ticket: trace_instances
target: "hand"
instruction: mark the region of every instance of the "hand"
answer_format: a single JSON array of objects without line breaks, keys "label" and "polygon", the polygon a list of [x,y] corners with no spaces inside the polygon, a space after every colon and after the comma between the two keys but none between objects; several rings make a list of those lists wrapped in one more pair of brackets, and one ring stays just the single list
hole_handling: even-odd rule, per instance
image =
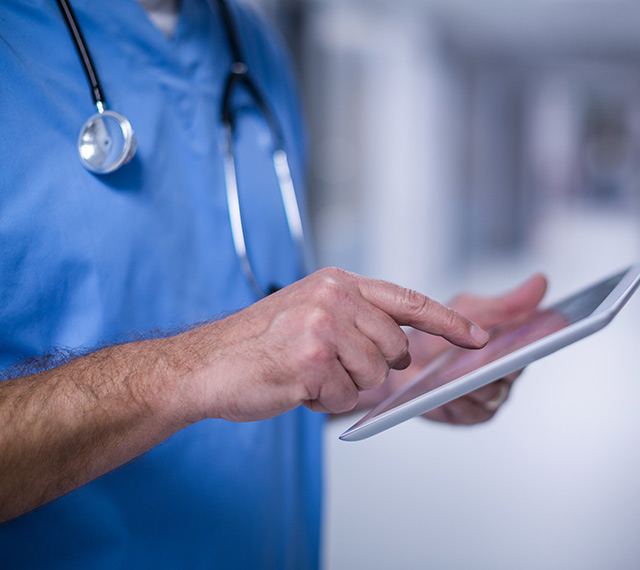
[{"label": "hand", "polygon": [[[462,295],[454,299],[450,306],[487,329],[517,317],[533,309],[538,305],[545,293],[547,284],[545,277],[541,275],[535,275],[515,289],[505,294],[493,297],[484,297],[469,295]],[[492,417],[507,398],[514,382],[521,372],[520,370],[423,415],[429,419],[448,423],[468,425],[486,421]],[[393,384],[390,388],[394,391],[412,378],[415,373],[449,346],[438,338],[428,337],[417,331],[410,331],[410,348],[413,359],[411,367],[394,375],[390,380]]]},{"label": "hand", "polygon": [[385,380],[391,368],[401,369],[409,366],[408,340],[400,325],[409,325],[430,335],[440,335],[450,343],[470,348],[478,348],[487,343],[487,334],[463,316],[418,293],[386,282],[368,279],[336,269],[324,269],[269,296],[235,315],[174,337],[183,349],[185,357],[192,356],[192,371],[185,386],[196,391],[196,397],[190,400],[193,407],[198,406],[200,417],[218,417],[235,421],[249,421],[268,418],[303,404],[314,411],[341,412],[352,409],[357,403],[360,391],[376,387]]}]

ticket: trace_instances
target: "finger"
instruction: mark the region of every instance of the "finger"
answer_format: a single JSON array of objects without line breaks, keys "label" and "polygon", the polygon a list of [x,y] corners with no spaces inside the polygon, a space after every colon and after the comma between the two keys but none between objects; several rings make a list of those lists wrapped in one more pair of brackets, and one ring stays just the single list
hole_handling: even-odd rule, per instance
[{"label": "finger", "polygon": [[498,380],[490,384],[471,393],[466,396],[468,398],[478,406],[493,414],[507,399],[510,391],[511,383],[502,380]]},{"label": "finger", "polygon": [[[358,390],[369,389],[381,384],[387,377],[390,366],[384,355],[372,340],[355,327],[351,311],[338,311],[315,307],[310,316],[304,311],[303,326],[298,328],[290,342],[288,351],[294,362],[296,371],[304,371],[303,380],[306,390],[305,401],[317,401],[331,412],[346,411],[356,403]],[[406,341],[400,341],[401,350],[406,351]],[[296,316],[291,322],[300,322],[300,317]],[[400,329],[392,320],[392,329]]]},{"label": "finger", "polygon": [[395,370],[406,370],[411,365],[412,361],[411,353],[407,352],[404,357],[392,364],[391,368]]},{"label": "finger", "polygon": [[471,425],[488,421],[495,415],[495,411],[488,411],[481,406],[476,402],[466,397],[462,397],[424,414],[430,420],[456,425]]},{"label": "finger", "polygon": [[351,377],[339,361],[336,359],[333,366],[329,369],[325,369],[327,381],[322,382],[319,386],[318,392],[315,398],[303,402],[304,405],[313,411],[329,413],[343,413],[349,411],[355,407],[358,401],[358,390]]},{"label": "finger", "polygon": [[483,326],[487,328],[497,325],[530,311],[537,307],[546,292],[547,280],[542,274],[536,274],[514,289],[501,295],[487,297],[468,295],[461,295],[451,303],[451,307],[463,313]]},{"label": "finger", "polygon": [[398,369],[406,368],[412,362],[408,351],[409,343],[407,336],[400,326],[387,314],[383,311],[363,300],[362,305],[362,310],[357,311],[354,318],[356,328],[376,345],[390,367]]},{"label": "finger", "polygon": [[478,326],[459,313],[415,291],[382,281],[358,278],[358,286],[362,297],[389,315],[398,325],[409,325],[428,333],[441,336],[454,344],[468,348],[480,348],[488,342],[488,334]]},{"label": "finger", "polygon": [[518,371],[472,392],[423,415],[431,420],[460,425],[469,425],[490,420],[508,398],[514,381],[522,371]]},{"label": "finger", "polygon": [[517,371],[510,374],[506,376],[501,379],[502,381],[507,383],[511,386],[519,376],[523,373],[524,369],[521,369]]},{"label": "finger", "polygon": [[381,350],[370,338],[354,327],[349,327],[342,331],[336,346],[338,360],[348,374],[351,380],[358,390],[365,390],[377,387],[385,381],[389,372],[390,364]]}]

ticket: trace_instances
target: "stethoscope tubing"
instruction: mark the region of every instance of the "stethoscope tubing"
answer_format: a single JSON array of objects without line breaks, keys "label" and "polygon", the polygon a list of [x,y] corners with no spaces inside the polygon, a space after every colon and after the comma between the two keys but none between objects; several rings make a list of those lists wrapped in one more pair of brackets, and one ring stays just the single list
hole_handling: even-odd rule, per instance
[{"label": "stethoscope tubing", "polygon": [[89,51],[80,28],[78,24],[73,11],[67,0],[56,0],[64,17],[85,71],[86,76],[90,84],[92,96],[95,104],[99,112],[105,109],[105,102],[99,80]]},{"label": "stethoscope tubing", "polygon": [[[217,0],[233,59],[224,87],[220,117],[224,132],[222,148],[225,184],[230,222],[234,248],[243,272],[258,297],[262,297],[278,289],[277,285],[271,284],[266,290],[260,286],[252,267],[247,249],[239,200],[237,173],[233,147],[235,124],[231,101],[234,89],[242,84],[249,93],[260,111],[271,133],[273,146],[272,158],[289,232],[301,265],[300,269],[304,274],[309,268],[305,267],[305,241],[302,220],[286,153],[284,149],[284,137],[276,116],[249,74],[249,67],[242,54],[238,33],[225,0]],[[78,142],[78,149],[82,163],[89,170],[99,175],[115,171],[132,158],[136,150],[136,137],[130,122],[122,115],[107,109],[97,72],[76,18],[67,0],[56,0],[63,15],[84,69],[98,113],[89,118],[81,130]],[[95,133],[97,121],[103,121],[100,125],[104,127],[104,121],[115,121],[122,132],[123,147],[114,161],[105,164],[90,160],[95,154],[99,160],[105,153],[98,143],[103,142],[105,147],[111,142],[106,133],[101,140]]]}]

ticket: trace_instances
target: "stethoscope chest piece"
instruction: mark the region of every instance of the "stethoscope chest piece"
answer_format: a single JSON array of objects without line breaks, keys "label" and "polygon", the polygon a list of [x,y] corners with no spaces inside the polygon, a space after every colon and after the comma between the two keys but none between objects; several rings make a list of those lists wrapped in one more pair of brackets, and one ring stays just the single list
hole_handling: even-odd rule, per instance
[{"label": "stethoscope chest piece", "polygon": [[[261,287],[253,271],[246,246],[241,213],[234,154],[234,116],[231,99],[236,86],[242,85],[253,99],[268,125],[271,134],[272,158],[290,234],[301,261],[300,270],[306,272],[304,239],[302,223],[287,157],[284,148],[284,137],[276,116],[267,103],[249,74],[249,68],[241,53],[238,36],[235,32],[230,12],[224,0],[218,0],[233,59],[224,89],[220,119],[225,131],[223,149],[224,174],[233,242],[243,272],[259,298],[278,290],[278,286]],[[81,31],[67,0],[56,0],[59,6],[76,48],[91,87],[92,97],[98,112],[89,118],[82,128],[78,140],[78,151],[81,162],[90,171],[97,174],[107,174],[115,171],[132,159],[136,151],[136,137],[130,123],[123,115],[107,109],[97,75]]]},{"label": "stethoscope chest piece", "polygon": [[109,110],[105,110],[91,116],[83,126],[78,139],[78,151],[83,165],[89,170],[98,174],[106,174],[114,171],[131,160],[135,153],[137,144],[135,135],[131,124],[124,116]]}]

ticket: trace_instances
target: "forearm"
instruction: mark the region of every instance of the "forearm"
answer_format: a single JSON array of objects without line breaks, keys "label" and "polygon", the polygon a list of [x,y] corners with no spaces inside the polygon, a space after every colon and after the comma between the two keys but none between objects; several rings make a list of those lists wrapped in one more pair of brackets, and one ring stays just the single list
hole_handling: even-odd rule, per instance
[{"label": "forearm", "polygon": [[191,422],[179,401],[180,382],[184,374],[183,365],[171,357],[174,341],[168,338],[127,344],[102,350],[47,371],[26,377],[0,382],[0,520],[10,519],[58,497],[138,456]]},{"label": "forearm", "polygon": [[108,348],[46,372],[0,383],[0,520],[12,518],[53,499],[134,458],[191,423],[207,418],[220,418],[231,421],[254,421],[270,418],[303,404],[314,411],[340,413],[355,407],[360,392],[380,386],[391,369],[408,366],[407,337],[400,327],[405,324],[442,337],[460,346],[478,347],[487,342],[487,335],[467,319],[420,294],[383,281],[370,280],[329,267],[311,275],[233,315],[172,337]]}]

